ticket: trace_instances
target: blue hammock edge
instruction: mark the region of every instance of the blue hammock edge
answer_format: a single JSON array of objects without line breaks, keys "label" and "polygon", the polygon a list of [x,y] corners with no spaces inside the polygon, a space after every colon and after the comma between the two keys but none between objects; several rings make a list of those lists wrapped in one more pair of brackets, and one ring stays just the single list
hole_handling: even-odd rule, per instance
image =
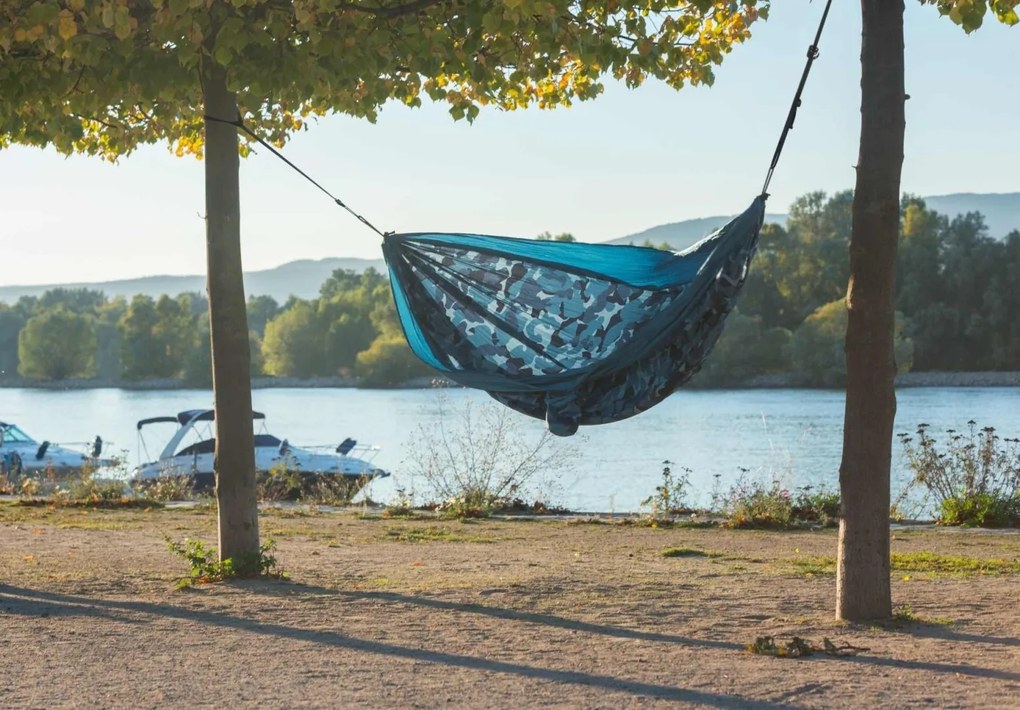
[{"label": "blue hammock edge", "polygon": [[[486,235],[425,233],[392,235],[383,243],[397,312],[408,343],[419,358],[457,383],[489,391],[497,400],[528,415],[546,419],[553,434],[570,435],[581,424],[598,424],[630,417],[659,402],[694,375],[721,332],[725,318],[741,288],[764,220],[765,196],[761,196],[731,222],[681,253],[667,252],[645,247],[549,242]],[[497,349],[492,356],[477,352],[470,357],[494,364],[480,370],[464,369],[463,353],[454,361],[462,367],[445,364],[446,337],[439,330],[430,335],[423,330],[402,280],[406,278],[415,287],[415,304],[442,307],[424,288],[422,267],[432,273],[429,259],[445,253],[456,261],[456,249],[523,262],[526,268],[549,268],[569,274],[650,289],[672,289],[671,300],[652,310],[649,318],[632,322],[635,337],[586,365],[572,365],[559,372],[514,372],[498,365],[513,353]],[[488,311],[473,297],[461,298],[458,290],[452,307],[481,318],[499,326],[498,312]],[[496,272],[486,272],[486,259],[478,263],[481,279]],[[530,343],[532,351],[544,352],[545,341]],[[444,332],[454,323],[439,316]],[[438,271],[428,281],[437,289]],[[476,277],[466,271],[466,286]]]}]

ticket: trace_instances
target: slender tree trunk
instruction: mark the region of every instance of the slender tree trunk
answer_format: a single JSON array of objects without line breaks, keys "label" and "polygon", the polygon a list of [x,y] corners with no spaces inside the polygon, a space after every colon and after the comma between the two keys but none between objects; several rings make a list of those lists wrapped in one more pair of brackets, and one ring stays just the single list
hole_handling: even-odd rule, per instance
[{"label": "slender tree trunk", "polygon": [[[219,523],[219,552],[221,560],[259,551],[259,539],[249,362],[250,356],[240,246],[239,211],[239,162],[237,130],[233,125],[207,120],[205,131],[205,167],[208,287],[216,429],[215,468]],[[238,115],[235,95],[228,90],[225,71],[210,60],[203,68],[203,86],[205,110],[208,115],[233,121]]]},{"label": "slender tree trunk", "polygon": [[895,412],[894,309],[896,250],[899,226],[900,183],[905,127],[903,0],[862,0],[862,123],[850,249],[850,279],[846,301],[849,313],[845,345],[847,374],[843,453],[840,474],[842,517],[839,530],[836,616],[841,619],[859,621],[891,617],[889,526],[891,445]]}]

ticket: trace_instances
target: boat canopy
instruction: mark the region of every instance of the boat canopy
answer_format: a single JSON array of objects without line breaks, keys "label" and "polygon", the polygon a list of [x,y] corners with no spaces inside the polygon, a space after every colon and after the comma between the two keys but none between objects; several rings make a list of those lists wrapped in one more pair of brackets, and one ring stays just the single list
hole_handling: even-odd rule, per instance
[{"label": "boat canopy", "polygon": [[[188,422],[209,421],[213,421],[215,417],[215,410],[211,409],[202,410],[196,409],[194,410],[188,410],[178,413],[177,420],[181,425],[187,424]],[[265,415],[261,412],[253,411],[252,413],[253,419],[265,419]]]},{"label": "boat canopy", "polygon": [[151,424],[160,423],[177,423],[177,418],[170,416],[157,417],[149,418],[138,421],[136,426],[139,431],[144,427]]},{"label": "boat canopy", "polygon": [[[215,417],[215,412],[211,409],[195,409],[183,411],[174,416],[163,416],[144,419],[137,422],[137,428],[139,431],[145,426],[157,423],[176,423],[184,426],[190,422],[207,421],[213,421]],[[253,419],[265,419],[265,415],[261,412],[253,411]]]}]

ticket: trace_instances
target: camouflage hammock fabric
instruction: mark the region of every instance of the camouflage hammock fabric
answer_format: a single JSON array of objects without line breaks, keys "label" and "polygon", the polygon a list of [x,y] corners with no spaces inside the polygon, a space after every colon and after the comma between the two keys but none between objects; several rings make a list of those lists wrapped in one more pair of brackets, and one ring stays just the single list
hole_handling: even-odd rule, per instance
[{"label": "camouflage hammock fabric", "polygon": [[663,400],[696,373],[722,331],[723,323],[743,285],[764,217],[764,195],[726,226],[683,252],[676,253],[641,247],[552,242],[468,234],[419,233],[386,235],[383,247],[399,318],[411,348],[420,359],[458,383],[488,391],[495,399],[522,413],[546,420],[552,434],[573,435],[579,426],[613,422],[636,415]]}]

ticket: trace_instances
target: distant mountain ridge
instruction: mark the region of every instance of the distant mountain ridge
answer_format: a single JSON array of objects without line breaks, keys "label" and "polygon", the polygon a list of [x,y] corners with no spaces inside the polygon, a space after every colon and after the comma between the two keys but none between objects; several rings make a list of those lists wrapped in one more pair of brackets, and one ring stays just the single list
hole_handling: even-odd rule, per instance
[{"label": "distant mountain ridge", "polygon": [[[288,262],[274,268],[245,273],[245,288],[248,295],[270,295],[282,304],[292,295],[304,299],[317,297],[320,285],[337,269],[350,269],[360,273],[370,267],[385,272],[383,259],[328,258],[318,260],[307,259]],[[97,283],[54,284],[34,286],[0,286],[0,302],[12,303],[22,296],[38,296],[52,288],[86,288],[100,290],[110,297],[123,296],[129,298],[137,294],[154,296],[192,291],[205,292],[205,277],[201,275],[188,276],[154,276]],[[1013,230],[1020,230],[1020,192],[1008,193],[957,193],[922,198],[930,208],[950,216],[970,212],[983,213],[991,237],[1003,238]],[[606,242],[610,244],[667,244],[674,250],[685,249],[730,220],[728,215],[686,220],[658,226]],[[765,222],[786,225],[786,214],[768,213]]]},{"label": "distant mountain ridge", "polygon": [[[952,217],[970,212],[979,212],[983,214],[990,236],[1001,239],[1014,230],[1020,230],[1020,192],[1008,193],[956,193],[922,198],[928,207],[938,212]],[[733,216],[715,216],[662,225],[612,240],[605,243],[642,245],[649,241],[654,245],[668,244],[672,250],[682,251],[728,222]],[[788,214],[767,213],[764,221],[785,226]]]},{"label": "distant mountain ridge", "polygon": [[[383,259],[342,258],[326,258],[318,260],[308,259],[292,261],[270,269],[248,272],[244,274],[245,292],[249,295],[270,295],[282,304],[292,295],[305,299],[315,298],[321,285],[336,269],[349,269],[360,273],[370,267],[380,271],[386,270]],[[22,296],[40,296],[47,290],[60,287],[69,289],[86,288],[101,291],[109,297],[123,296],[130,299],[134,295],[141,294],[155,297],[164,294],[174,295],[184,292],[206,292],[206,278],[202,275],[169,276],[163,275],[95,283],[56,284],[32,286],[0,286],[0,302],[12,303]]]},{"label": "distant mountain ridge", "polygon": [[[733,216],[715,216],[686,220],[679,222],[661,225],[630,235],[604,242],[608,244],[642,246],[649,242],[656,247],[667,243],[673,250],[680,251],[692,245],[731,220]],[[766,213],[765,218],[766,223],[775,223],[786,226],[787,215],[776,213]]]},{"label": "distant mountain ridge", "polygon": [[956,193],[922,198],[929,208],[946,215],[953,216],[970,212],[979,212],[984,216],[989,235],[998,239],[1004,239],[1011,231],[1020,230],[1020,192],[1012,193]]}]

